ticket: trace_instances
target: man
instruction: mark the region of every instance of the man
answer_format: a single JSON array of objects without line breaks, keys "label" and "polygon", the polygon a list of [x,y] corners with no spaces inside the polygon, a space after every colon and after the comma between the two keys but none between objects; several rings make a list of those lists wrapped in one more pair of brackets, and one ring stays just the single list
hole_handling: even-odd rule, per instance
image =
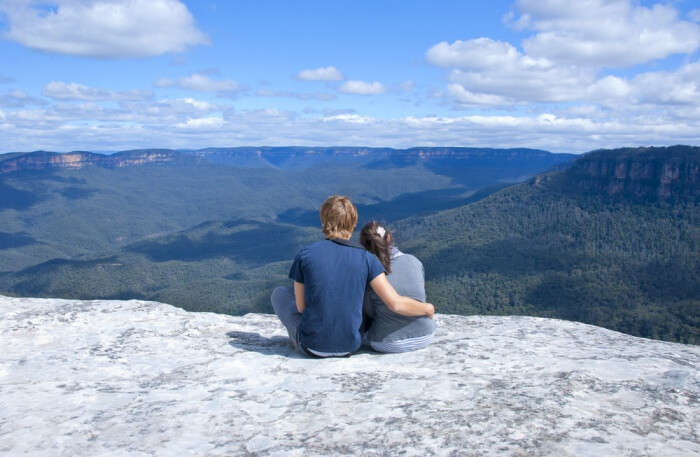
[{"label": "man", "polygon": [[347,197],[334,195],[325,200],[320,211],[320,219],[326,239],[304,247],[295,258],[288,277],[294,281],[293,287],[277,287],[271,297],[273,309],[285,326],[294,345],[299,352],[316,357],[334,357],[347,356],[359,349],[361,342],[362,307],[364,294],[368,284],[387,306],[391,310],[406,316],[434,316],[434,305],[398,295],[386,278],[384,268],[375,255],[349,242],[357,222],[357,209]]}]

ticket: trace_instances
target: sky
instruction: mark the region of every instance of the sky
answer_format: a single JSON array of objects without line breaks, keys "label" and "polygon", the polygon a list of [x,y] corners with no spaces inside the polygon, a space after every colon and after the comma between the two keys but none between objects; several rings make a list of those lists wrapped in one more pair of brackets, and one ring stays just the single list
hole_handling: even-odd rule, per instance
[{"label": "sky", "polygon": [[470,1],[352,0],[246,1],[116,0],[0,0],[0,152],[47,150],[109,151],[142,148],[193,148],[239,146],[376,146],[401,148],[419,146],[524,147],[578,153],[601,148],[681,144],[700,145],[700,1],[564,0]]}]

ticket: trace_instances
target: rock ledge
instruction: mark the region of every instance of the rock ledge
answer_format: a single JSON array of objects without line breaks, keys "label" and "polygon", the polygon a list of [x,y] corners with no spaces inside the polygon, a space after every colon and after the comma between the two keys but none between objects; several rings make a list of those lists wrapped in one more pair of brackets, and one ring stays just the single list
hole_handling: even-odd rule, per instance
[{"label": "rock ledge", "polygon": [[287,456],[339,455],[572,456],[687,456],[700,454],[700,348],[638,338],[579,323],[529,317],[437,316],[439,332],[433,347],[413,353],[390,355],[362,352],[348,359],[314,360],[295,355],[274,315],[249,315],[241,317],[189,312],[164,304],[140,301],[88,301],[0,297],[0,455],[72,455],[264,455]]}]

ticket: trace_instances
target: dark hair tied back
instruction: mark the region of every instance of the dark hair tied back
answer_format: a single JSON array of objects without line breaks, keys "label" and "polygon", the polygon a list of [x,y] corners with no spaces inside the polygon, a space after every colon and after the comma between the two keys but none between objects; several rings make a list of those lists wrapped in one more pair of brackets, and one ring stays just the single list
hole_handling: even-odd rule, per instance
[{"label": "dark hair tied back", "polygon": [[390,253],[391,243],[389,230],[377,221],[371,221],[364,225],[360,234],[360,242],[368,251],[376,255],[384,267],[387,274],[391,273],[391,257]]}]

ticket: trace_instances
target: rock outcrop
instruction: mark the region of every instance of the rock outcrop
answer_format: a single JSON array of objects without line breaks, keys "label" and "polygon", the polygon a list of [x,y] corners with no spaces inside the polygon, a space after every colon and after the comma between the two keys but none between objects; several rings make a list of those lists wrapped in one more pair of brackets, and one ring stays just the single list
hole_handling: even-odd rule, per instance
[{"label": "rock outcrop", "polygon": [[208,313],[190,313],[165,304],[140,301],[88,301],[0,297],[0,454],[41,456],[154,455],[264,455],[287,456],[341,455],[560,456],[687,456],[700,454],[700,347],[642,339],[579,323],[528,317],[437,316],[439,331],[434,345],[416,353],[385,355],[365,351],[345,359],[313,360],[295,354],[274,315],[227,316]]},{"label": "rock outcrop", "polygon": [[14,154],[7,158],[0,157],[0,174],[31,171],[37,171],[66,168],[73,169],[78,169],[90,166],[97,166],[107,168],[118,168],[140,166],[150,164],[191,164],[198,161],[193,157],[177,151],[162,149],[151,149],[149,150],[140,150],[124,151],[110,155],[97,154],[92,152],[78,151],[63,153],[44,151],[36,151],[24,154]]},{"label": "rock outcrop", "polygon": [[[615,200],[622,200],[642,202],[659,202],[700,201],[700,147],[678,145],[666,147],[628,148],[609,150],[600,150],[587,153],[572,163],[569,169],[554,178],[552,184],[569,193],[597,195]],[[545,175],[535,177],[535,183],[540,184],[549,178]]]}]

